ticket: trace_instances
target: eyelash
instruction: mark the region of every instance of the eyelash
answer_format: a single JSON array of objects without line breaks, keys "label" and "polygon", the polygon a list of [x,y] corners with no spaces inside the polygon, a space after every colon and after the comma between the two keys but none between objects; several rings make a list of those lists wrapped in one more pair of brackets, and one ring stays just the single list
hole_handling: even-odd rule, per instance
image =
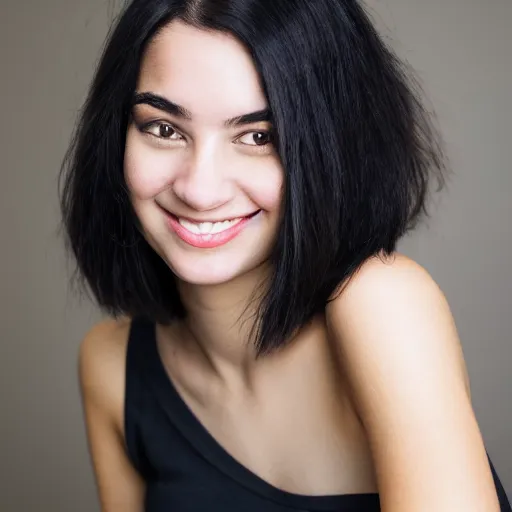
[{"label": "eyelash", "polygon": [[[155,138],[159,143],[164,144],[168,142],[179,142],[184,139],[184,137],[175,126],[170,123],[161,121],[153,121],[138,126],[139,131],[145,135]],[[262,134],[268,136],[269,138],[268,142],[262,145],[241,143],[244,146],[252,148],[257,151],[262,151],[267,148],[267,146],[272,144],[272,130],[251,130],[253,131],[248,131],[238,136],[234,141],[237,141],[249,134]],[[178,135],[182,138],[179,139],[173,139],[169,137],[163,137],[150,132],[148,130],[155,127],[160,127],[163,126],[167,126],[171,128],[173,132],[172,136]]]}]

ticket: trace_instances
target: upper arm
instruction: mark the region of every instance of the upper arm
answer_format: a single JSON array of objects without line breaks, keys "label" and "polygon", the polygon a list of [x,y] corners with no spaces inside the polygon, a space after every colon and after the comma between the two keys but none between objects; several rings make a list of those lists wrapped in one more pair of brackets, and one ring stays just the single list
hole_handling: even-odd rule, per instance
[{"label": "upper arm", "polygon": [[79,375],[89,448],[93,464],[98,491],[103,512],[142,512],[143,508],[144,485],[143,481],[128,459],[124,446],[124,409],[125,359],[128,330],[126,321],[123,325],[114,321],[107,321],[96,326],[87,335],[81,344],[79,358]]},{"label": "upper arm", "polygon": [[498,501],[484,445],[471,403],[467,374],[461,347],[452,315],[442,292],[424,269],[404,256],[396,255],[394,261],[386,264],[375,258],[365,264],[339,297],[333,300],[327,310],[327,322],[339,352],[341,368],[347,373],[354,404],[368,436],[377,474],[382,510],[395,512],[428,511],[446,512],[455,510],[491,512],[498,510]]}]

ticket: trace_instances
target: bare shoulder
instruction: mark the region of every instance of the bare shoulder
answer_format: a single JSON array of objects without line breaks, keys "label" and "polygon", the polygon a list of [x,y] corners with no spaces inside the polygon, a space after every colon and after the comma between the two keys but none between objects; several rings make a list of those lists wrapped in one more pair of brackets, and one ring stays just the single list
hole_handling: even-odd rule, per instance
[{"label": "bare shoulder", "polygon": [[117,426],[122,427],[125,378],[125,361],[130,322],[130,318],[108,319],[95,325],[88,331],[80,345],[79,358],[79,374],[82,393],[85,399],[92,402],[109,414],[112,414]]},{"label": "bare shoulder", "polygon": [[129,317],[123,317],[118,319],[109,318],[102,321],[93,326],[86,334],[81,344],[80,355],[87,355],[91,353],[95,354],[99,351],[104,355],[112,355],[113,351],[125,350],[127,342],[127,337],[131,321]]},{"label": "bare shoulder", "polygon": [[424,267],[406,255],[396,252],[388,256],[380,255],[367,260],[345,285],[342,292],[329,305],[326,311],[328,325],[346,355],[354,355],[363,370],[370,353],[361,351],[370,350],[374,358],[401,358],[402,362],[408,353],[412,358],[409,362],[420,364],[421,350],[430,351],[430,357],[442,357],[445,362],[450,361],[457,374],[464,382],[468,395],[470,391],[469,379],[461,345],[452,313],[445,295],[438,284]]},{"label": "bare shoulder", "polygon": [[416,290],[435,292],[438,296],[442,295],[440,288],[426,269],[414,260],[399,252],[395,252],[390,255],[379,254],[367,260],[350,279],[345,286],[344,291],[334,300],[335,308],[342,307],[356,297],[360,299],[365,294],[375,291],[377,287],[391,294],[400,285],[408,287],[409,291]]},{"label": "bare shoulder", "polygon": [[403,511],[412,510],[490,510],[496,510],[496,496],[483,441],[472,406],[465,362],[454,319],[444,293],[425,268],[406,256],[396,253],[388,257],[381,256],[370,259],[349,280],[340,294],[332,300],[325,312],[329,336],[337,350],[339,366],[347,377],[351,398],[368,436],[375,464],[383,510]]},{"label": "bare shoulder", "polygon": [[123,318],[119,320],[106,320],[93,327],[85,336],[80,347],[79,364],[80,381],[89,448],[92,459],[102,511],[109,512],[140,512],[143,508],[145,484],[128,457],[124,437],[124,411],[126,352],[131,320]]}]

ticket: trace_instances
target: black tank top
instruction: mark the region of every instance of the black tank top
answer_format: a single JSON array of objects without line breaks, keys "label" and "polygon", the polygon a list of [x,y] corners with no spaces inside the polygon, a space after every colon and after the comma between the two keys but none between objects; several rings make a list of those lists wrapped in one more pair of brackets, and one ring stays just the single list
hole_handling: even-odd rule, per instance
[{"label": "black tank top", "polygon": [[[171,382],[160,358],[156,342],[155,325],[142,319],[132,320],[128,343],[126,366],[125,427],[126,450],[131,461],[146,482],[145,512],[204,512],[209,510],[227,512],[376,512],[380,511],[378,494],[360,494],[325,496],[304,496],[283,491],[269,484],[235,460],[207,431],[183,400]],[[502,512],[511,512],[503,489],[491,463],[491,467],[500,499]]]}]

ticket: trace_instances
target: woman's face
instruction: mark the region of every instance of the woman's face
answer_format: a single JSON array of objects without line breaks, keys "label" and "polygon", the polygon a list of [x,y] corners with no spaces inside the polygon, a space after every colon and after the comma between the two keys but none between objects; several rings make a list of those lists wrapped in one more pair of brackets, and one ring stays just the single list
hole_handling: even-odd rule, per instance
[{"label": "woman's face", "polygon": [[133,205],[147,240],[181,280],[196,284],[216,284],[228,281],[259,266],[267,260],[275,240],[280,218],[283,181],[283,171],[271,139],[271,126],[268,120],[268,107],[254,64],[242,45],[229,35],[196,29],[174,20],[152,41],[142,61],[133,118],[128,128],[125,156],[125,177]]}]

